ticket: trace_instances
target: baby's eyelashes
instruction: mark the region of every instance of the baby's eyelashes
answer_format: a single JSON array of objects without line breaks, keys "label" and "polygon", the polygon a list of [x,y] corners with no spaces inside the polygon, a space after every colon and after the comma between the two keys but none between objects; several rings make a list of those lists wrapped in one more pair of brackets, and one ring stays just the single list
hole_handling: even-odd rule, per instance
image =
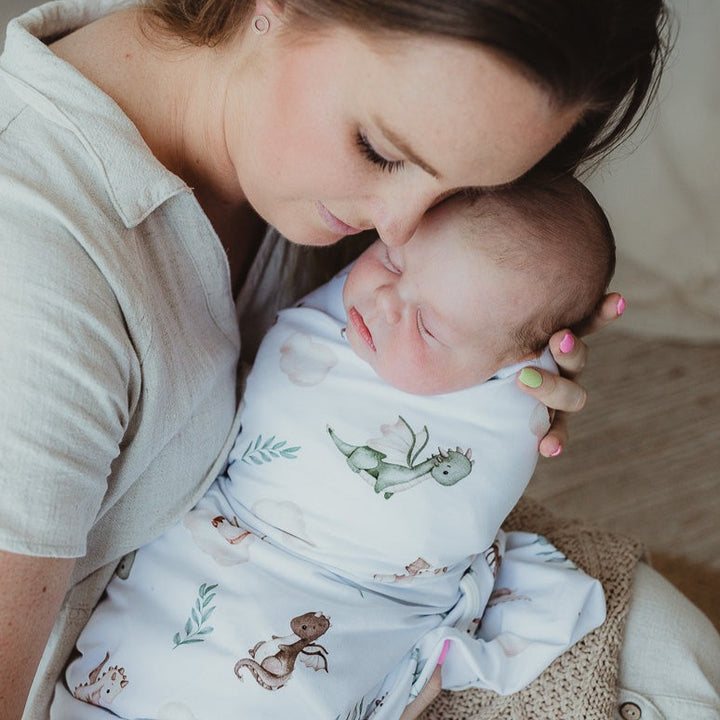
[{"label": "baby's eyelashes", "polygon": [[435,333],[428,328],[423,317],[421,309],[419,307],[416,314],[417,320],[417,324],[420,334],[427,343],[433,345],[434,347],[441,346],[447,347],[446,343],[439,339]]}]

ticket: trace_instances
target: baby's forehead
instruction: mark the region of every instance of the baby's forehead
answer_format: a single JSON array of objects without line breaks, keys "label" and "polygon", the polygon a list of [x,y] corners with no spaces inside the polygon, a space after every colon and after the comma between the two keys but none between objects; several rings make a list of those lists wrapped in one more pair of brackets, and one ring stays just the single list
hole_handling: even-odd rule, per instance
[{"label": "baby's forehead", "polygon": [[[465,257],[455,276],[456,286],[462,288],[467,306],[483,307],[487,316],[494,317],[507,328],[526,322],[542,308],[550,304],[556,292],[556,286],[561,280],[560,264],[551,259],[539,264],[529,255],[516,245],[501,247],[491,245],[471,244],[464,253]],[[467,326],[473,322],[473,315],[471,311],[463,316]]]},{"label": "baby's forehead", "polygon": [[520,261],[527,256],[537,253],[545,233],[541,223],[533,220],[507,199],[488,198],[462,201],[455,212],[446,216],[449,223],[455,222],[459,236],[469,247],[483,252],[497,262]]}]

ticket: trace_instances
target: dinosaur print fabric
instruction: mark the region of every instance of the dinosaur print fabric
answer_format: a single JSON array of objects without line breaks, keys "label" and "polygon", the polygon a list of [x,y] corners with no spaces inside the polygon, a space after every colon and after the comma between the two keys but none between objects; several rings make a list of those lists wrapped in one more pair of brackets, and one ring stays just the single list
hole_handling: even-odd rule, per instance
[{"label": "dinosaur print fabric", "polygon": [[[344,341],[343,274],[283,313],[264,340],[245,386],[242,427],[224,472],[185,519],[124,563],[78,641],[79,656],[57,688],[51,718],[155,718],[159,720],[196,720],[288,717],[327,720],[396,718],[426,682],[446,641],[451,641],[442,676],[448,689],[478,685],[503,693],[515,692],[536,677],[553,659],[604,619],[602,589],[539,536],[501,532],[501,523],[522,494],[536,465],[538,439],[547,429],[547,411],[514,386],[519,365],[505,369],[483,385],[446,395],[414,396],[396,390],[380,380]],[[548,353],[533,364],[553,368]]]}]

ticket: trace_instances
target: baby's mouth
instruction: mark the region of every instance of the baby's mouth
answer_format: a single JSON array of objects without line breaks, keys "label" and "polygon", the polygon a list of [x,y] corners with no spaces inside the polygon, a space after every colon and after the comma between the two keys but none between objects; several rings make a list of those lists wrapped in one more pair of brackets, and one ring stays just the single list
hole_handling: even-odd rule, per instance
[{"label": "baby's mouth", "polygon": [[376,352],[376,348],[370,331],[364,321],[362,316],[354,306],[349,309],[348,316],[353,327],[361,338],[371,350],[372,352]]}]

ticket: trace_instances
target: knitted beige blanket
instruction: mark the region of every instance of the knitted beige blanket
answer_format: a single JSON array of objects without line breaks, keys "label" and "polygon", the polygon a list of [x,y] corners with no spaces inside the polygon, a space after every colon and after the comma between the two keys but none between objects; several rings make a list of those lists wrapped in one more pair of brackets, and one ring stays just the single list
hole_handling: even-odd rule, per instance
[{"label": "knitted beige blanket", "polygon": [[615,687],[625,619],[629,605],[631,579],[635,565],[644,555],[645,549],[639,541],[595,528],[579,521],[566,521],[555,517],[542,505],[528,498],[522,498],[503,526],[505,530],[520,530],[542,534],[589,575],[600,580],[604,588],[607,608],[607,618],[603,625],[589,634],[555,661],[532,683],[521,691],[509,696],[502,696],[490,691],[472,689],[459,692],[443,692],[421,716],[422,720],[556,720],[560,718],[578,720],[608,720],[614,716],[616,701]]}]

